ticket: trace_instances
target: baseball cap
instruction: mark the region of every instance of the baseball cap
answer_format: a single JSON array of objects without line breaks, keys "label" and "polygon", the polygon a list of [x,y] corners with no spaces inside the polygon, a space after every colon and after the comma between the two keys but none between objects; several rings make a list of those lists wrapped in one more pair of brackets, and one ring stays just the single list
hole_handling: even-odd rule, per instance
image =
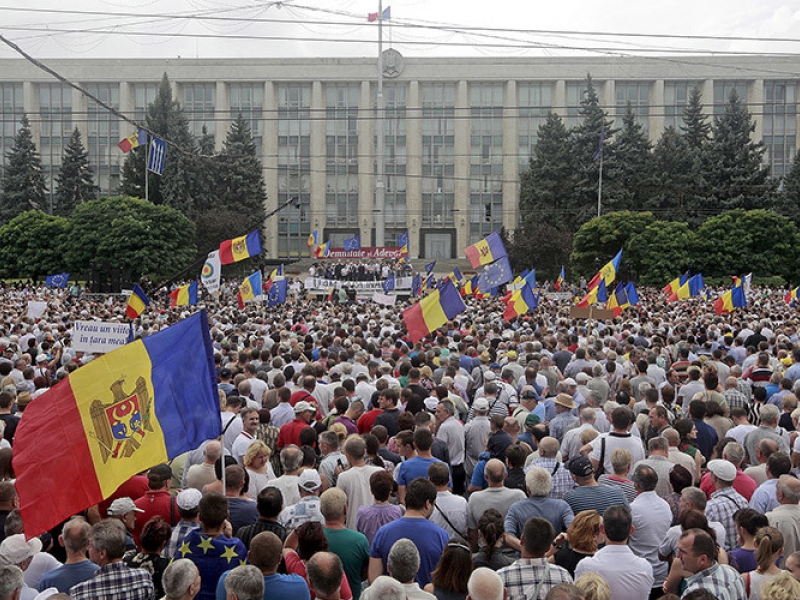
[{"label": "baseball cap", "polygon": [[142,513],[146,511],[138,508],[128,496],[114,500],[107,510],[107,514],[110,516],[121,516],[133,511]]},{"label": "baseball cap", "polygon": [[300,475],[298,479],[298,486],[308,492],[313,492],[321,487],[321,479],[316,469],[305,469]]},{"label": "baseball cap", "polygon": [[572,378],[570,377],[563,380],[565,384],[566,384],[569,386],[577,386],[577,382]]},{"label": "baseball cap", "polygon": [[489,409],[489,403],[487,399],[483,397],[476,399],[473,403],[473,407],[475,411],[485,411]]},{"label": "baseball cap", "polygon": [[575,378],[577,383],[587,383],[590,379],[589,375],[583,372],[579,372],[576,376]]},{"label": "baseball cap", "polygon": [[535,425],[540,424],[541,420],[539,416],[532,413],[527,415],[525,422],[525,428],[532,431]]},{"label": "baseball cap", "polygon": [[306,401],[300,401],[295,405],[294,410],[295,414],[299,414],[306,411],[314,411],[316,410],[313,405]]},{"label": "baseball cap", "polygon": [[169,465],[163,463],[150,468],[147,476],[149,481],[156,482],[163,482],[172,479],[173,473]]},{"label": "baseball cap", "polygon": [[0,562],[9,565],[18,565],[42,550],[42,542],[37,536],[26,542],[24,534],[16,534],[7,537],[0,545]]},{"label": "baseball cap", "polygon": [[484,380],[489,381],[494,381],[496,378],[496,374],[492,371],[488,371],[483,374],[483,376]]},{"label": "baseball cap", "polygon": [[579,477],[585,477],[593,473],[593,469],[590,459],[584,456],[576,456],[569,460],[566,466],[571,473]]},{"label": "baseball cap", "polygon": [[177,494],[176,499],[177,506],[181,509],[186,510],[192,510],[198,507],[199,503],[202,498],[202,493],[198,490],[194,488],[190,488],[183,490]]},{"label": "baseball cap", "polygon": [[733,482],[736,477],[736,467],[730,462],[723,459],[716,459],[709,462],[707,466],[709,471],[722,481],[727,482]]}]

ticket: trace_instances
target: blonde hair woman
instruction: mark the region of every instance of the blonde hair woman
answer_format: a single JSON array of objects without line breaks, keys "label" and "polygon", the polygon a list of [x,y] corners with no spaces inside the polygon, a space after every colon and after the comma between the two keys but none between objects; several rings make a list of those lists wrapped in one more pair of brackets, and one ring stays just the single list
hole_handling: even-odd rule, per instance
[{"label": "blonde hair woman", "polygon": [[249,475],[250,484],[246,493],[249,498],[256,500],[259,492],[266,487],[269,481],[275,478],[275,474],[269,461],[271,453],[269,448],[262,440],[255,440],[248,447],[243,458],[243,464]]},{"label": "blonde hair woman", "polygon": [[797,600],[800,596],[800,583],[790,574],[785,572],[776,576],[765,583],[761,591],[761,596],[762,600]]},{"label": "blonde hair woman", "polygon": [[586,572],[577,579],[574,584],[584,593],[586,600],[611,600],[611,593],[609,585],[602,576],[595,572]]}]

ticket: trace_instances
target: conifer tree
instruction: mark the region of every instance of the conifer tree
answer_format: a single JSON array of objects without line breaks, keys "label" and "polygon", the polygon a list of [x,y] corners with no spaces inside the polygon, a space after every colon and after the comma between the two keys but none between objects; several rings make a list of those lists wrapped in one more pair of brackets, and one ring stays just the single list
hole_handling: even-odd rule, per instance
[{"label": "conifer tree", "polygon": [[16,216],[28,210],[35,209],[44,210],[46,203],[46,186],[40,157],[33,141],[29,120],[24,114],[21,120],[21,126],[14,139],[12,147],[8,154],[8,162],[3,174],[2,183],[2,200],[0,204],[0,222],[7,223]]},{"label": "conifer tree", "polygon": [[256,146],[248,123],[240,113],[229,129],[220,157],[216,190],[218,208],[239,212],[249,228],[262,226],[265,210],[266,195],[261,163],[257,156]]},{"label": "conifer tree", "polygon": [[56,178],[56,199],[55,214],[62,216],[69,216],[77,205],[81,203],[96,197],[99,188],[94,184],[93,173],[89,161],[88,153],[83,144],[80,133],[76,126],[71,136],[69,143],[65,148],[61,166]]},{"label": "conifer tree", "polygon": [[603,187],[603,211],[638,210],[648,205],[655,186],[651,150],[652,146],[642,126],[638,121],[630,103],[628,103],[621,128],[614,137],[613,148],[614,159],[605,171],[609,184]]},{"label": "conifer tree", "polygon": [[653,153],[653,158],[655,189],[647,202],[647,208],[654,211],[659,218],[674,220],[686,220],[687,203],[692,194],[692,186],[694,161],[688,146],[687,139],[672,126],[668,126],[655,146]]}]

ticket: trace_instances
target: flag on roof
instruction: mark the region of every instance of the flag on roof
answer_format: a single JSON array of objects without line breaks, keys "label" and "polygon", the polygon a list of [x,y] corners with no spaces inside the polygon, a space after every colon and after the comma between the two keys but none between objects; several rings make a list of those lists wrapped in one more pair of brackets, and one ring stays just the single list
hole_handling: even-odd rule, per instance
[{"label": "flag on roof", "polygon": [[130,319],[135,319],[143,312],[150,302],[144,291],[138,283],[135,283],[133,290],[128,299],[126,309],[126,316]]},{"label": "flag on roof", "polygon": [[484,239],[470,246],[465,249],[465,255],[470,261],[472,268],[476,268],[496,261],[507,256],[506,249],[498,232],[493,232]]},{"label": "flag on roof", "polygon": [[402,317],[412,342],[417,342],[436,329],[466,309],[464,302],[452,282],[447,281],[444,285],[402,312]]},{"label": "flag on roof", "polygon": [[203,441],[219,437],[221,425],[212,346],[208,329],[208,316],[204,310],[159,332],[128,344],[97,358],[74,372],[27,407],[15,432],[13,464],[17,477],[15,484],[26,534],[33,537],[112,495],[119,486],[135,474],[197,448]]},{"label": "flag on roof", "polygon": [[220,244],[219,253],[221,265],[225,265],[234,263],[256,255],[261,254],[262,250],[260,240],[259,233],[257,230],[243,236],[224,241]]}]

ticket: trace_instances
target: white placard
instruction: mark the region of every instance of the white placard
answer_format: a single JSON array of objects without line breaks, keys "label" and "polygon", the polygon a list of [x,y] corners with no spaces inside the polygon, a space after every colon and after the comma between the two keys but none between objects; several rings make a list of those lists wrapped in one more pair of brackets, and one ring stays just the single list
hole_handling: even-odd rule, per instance
[{"label": "white placard", "polygon": [[396,296],[375,292],[373,295],[372,300],[377,303],[383,305],[389,306],[393,306],[396,300]]},{"label": "white placard", "polygon": [[44,313],[47,307],[47,301],[28,301],[27,315],[28,317],[36,319],[40,318]]},{"label": "white placard", "polygon": [[73,328],[72,345],[75,351],[81,351],[89,353],[106,353],[121,347],[127,343],[130,329],[129,324],[121,323],[111,323],[88,321],[76,321]]}]

